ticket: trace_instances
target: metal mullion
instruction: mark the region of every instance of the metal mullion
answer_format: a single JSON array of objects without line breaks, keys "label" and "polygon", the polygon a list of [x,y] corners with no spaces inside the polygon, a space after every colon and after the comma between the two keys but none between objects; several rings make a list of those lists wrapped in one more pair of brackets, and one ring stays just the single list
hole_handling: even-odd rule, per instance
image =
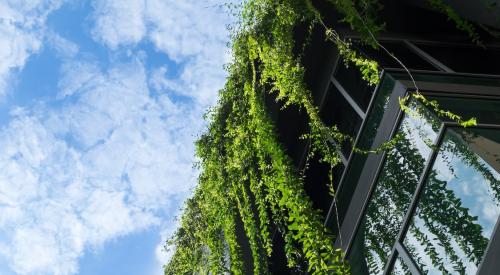
[{"label": "metal mullion", "polygon": [[433,144],[434,147],[428,160],[423,171],[418,184],[415,191],[412,201],[403,221],[403,224],[398,235],[397,240],[398,241],[402,242],[405,234],[409,226],[411,219],[419,201],[422,192],[427,178],[431,171],[435,160],[439,152],[439,147],[442,142],[447,126],[443,122],[439,131],[438,136]]},{"label": "metal mullion", "polygon": [[[368,194],[365,200],[364,205],[357,219],[356,225],[354,229],[354,236],[355,236],[363,218],[373,193],[376,187],[376,184],[387,158],[387,153],[383,151],[382,157],[378,165],[376,173],[371,182],[370,189]],[[399,109],[397,117],[393,127],[391,131],[390,138],[394,137],[400,128],[403,120],[405,116],[405,112],[401,109]],[[390,256],[389,261],[385,268],[384,274],[387,274],[387,270],[390,271],[397,255],[394,245]],[[346,252],[350,250],[351,244],[354,239],[347,246]],[[408,92],[404,93],[408,95]]]},{"label": "metal mullion", "polygon": [[[347,162],[342,172],[338,186],[328,212],[324,221],[324,225],[327,226],[328,222],[331,218],[332,213],[334,210],[334,204],[338,199],[338,195],[343,185],[344,179],[347,173],[348,168],[351,162],[354,155],[352,149],[348,157]],[[378,91],[380,83],[378,83],[373,91],[374,91],[370,99],[366,113],[368,114],[372,110],[376,96],[376,91]],[[357,133],[354,141],[353,146],[356,146],[358,143],[366,123],[366,116],[365,119],[362,119],[362,122]],[[385,75],[385,71],[382,71],[379,78],[381,81]],[[340,233],[341,228],[338,228]]]},{"label": "metal mullion", "polygon": [[[351,241],[347,246],[346,252],[349,251],[358,229],[361,223],[367,208],[377,184],[380,174],[382,171],[388,154],[384,151],[381,158],[380,162],[378,163],[375,175],[371,181],[370,188],[367,196],[363,204],[363,207],[358,216],[356,221],[356,225],[354,229],[353,239]],[[391,131],[390,138],[391,140],[395,136],[399,129],[402,121],[404,117],[404,110],[400,109],[397,116],[396,121]]]},{"label": "metal mullion", "polygon": [[407,250],[401,243],[397,241],[393,247],[391,251],[390,257],[389,260],[385,266],[384,270],[383,275],[389,275],[393,268],[398,256],[400,257],[410,270],[410,272],[414,275],[421,275],[422,273],[415,262],[410,255]]},{"label": "metal mullion", "polygon": [[423,190],[426,179],[430,172],[436,158],[439,152],[439,145],[441,144],[446,128],[446,124],[442,123],[437,137],[433,144],[434,148],[431,153],[422,173],[413,196],[412,200],[404,218],[403,223],[401,227],[392,250],[390,259],[385,266],[385,270],[384,274],[388,274],[395,260],[395,256],[398,244],[399,246],[401,241],[402,242],[406,232],[412,219],[413,215],[419,201],[420,196]]},{"label": "metal mullion", "polygon": [[496,264],[498,260],[498,255],[500,255],[500,218],[498,218],[496,223],[490,239],[486,248],[484,252],[483,257],[479,266],[478,265],[478,270],[476,274],[484,275],[497,274],[498,272]]},{"label": "metal mullion", "polygon": [[[305,161],[309,152],[310,147],[307,143],[304,147],[303,153],[300,160],[298,165],[299,169],[303,169],[305,165]],[[325,104],[331,81],[327,81],[327,85],[322,94],[320,102],[319,111],[323,111],[322,110]],[[335,74],[340,59],[340,55],[335,58],[334,64],[330,78]]]},{"label": "metal mullion", "polygon": [[[468,127],[471,128],[482,128],[495,129],[500,128],[500,124],[495,124],[481,123],[477,123],[476,125]],[[463,126],[456,122],[451,121],[443,122],[443,124],[447,127],[458,127],[463,128]]]},{"label": "metal mullion", "polygon": [[347,101],[349,104],[363,121],[366,117],[366,114],[357,103],[342,86],[337,80],[334,76],[332,76],[331,81],[331,82],[338,90]]},{"label": "metal mullion", "polygon": [[414,275],[418,275],[422,274],[422,273],[411,256],[408,252],[406,248],[399,242],[396,242],[395,249],[397,250],[398,254],[410,270],[410,272]]},{"label": "metal mullion", "polygon": [[412,51],[426,61],[436,68],[441,71],[450,73],[454,73],[454,70],[453,70],[442,63],[421,49],[417,46],[407,40],[403,40],[404,44]]},{"label": "metal mullion", "polygon": [[[345,218],[348,218],[349,209],[352,209],[354,200],[349,203],[349,207],[345,214],[343,224],[339,230],[342,232],[348,233],[343,235],[345,240],[344,245],[340,247],[345,251],[345,256],[349,255],[351,247],[353,242],[364,212],[374,187],[374,182],[381,169],[385,154],[384,152],[373,155],[376,159],[372,160],[371,168],[369,169],[373,176],[368,175],[369,178],[364,182],[358,179],[358,182],[368,186],[363,187],[357,186],[353,194],[354,198],[359,192],[363,192],[363,199],[360,199],[355,208],[359,207],[359,212],[356,208],[355,213],[351,213],[353,218],[346,223]],[[393,137],[399,126],[398,125],[403,113],[396,98],[403,97],[408,91],[409,88],[397,82],[392,89],[387,108],[384,113],[377,131],[377,133],[372,142],[372,146],[377,146]],[[342,190],[343,182],[346,175],[347,168],[341,178],[341,183],[339,187],[339,192],[336,193],[336,199]],[[368,110],[370,111],[373,106],[376,95],[374,94]],[[340,244],[337,240],[334,246],[339,247]],[[351,151],[351,157],[354,155]],[[367,165],[365,162],[365,169]],[[358,134],[361,134],[361,130]]]},{"label": "metal mullion", "polygon": [[[384,268],[383,275],[389,275],[392,270],[395,262],[398,256],[398,252],[396,249],[396,245],[394,245],[391,251],[391,253],[389,259],[386,264]],[[396,244],[398,243],[397,241]]]}]

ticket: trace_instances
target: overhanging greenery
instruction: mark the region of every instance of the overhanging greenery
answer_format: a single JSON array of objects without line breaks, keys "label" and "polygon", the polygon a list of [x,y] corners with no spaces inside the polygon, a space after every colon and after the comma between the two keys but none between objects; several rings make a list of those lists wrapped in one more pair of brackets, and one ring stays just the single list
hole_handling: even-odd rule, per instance
[{"label": "overhanging greenery", "polygon": [[[175,250],[171,260],[165,267],[165,274],[220,274],[225,273],[244,274],[247,264],[242,261],[242,242],[237,233],[241,227],[247,237],[252,257],[253,274],[268,274],[268,258],[272,251],[272,233],[275,227],[285,240],[285,250],[289,266],[299,269],[304,267],[312,274],[336,273],[341,274],[349,273],[349,267],[343,260],[343,253],[333,247],[334,237],[324,225],[322,215],[312,207],[312,203],[304,191],[301,175],[294,167],[277,138],[275,126],[266,109],[264,99],[265,93],[273,93],[285,106],[292,105],[298,106],[307,112],[310,132],[307,136],[311,141],[311,152],[320,155],[322,161],[329,164],[332,168],[340,162],[335,144],[340,144],[350,138],[339,131],[335,126],[329,127],[321,120],[318,109],[313,103],[312,96],[304,81],[304,70],[300,54],[295,54],[294,28],[300,23],[312,27],[318,25],[324,28],[326,38],[335,44],[346,64],[358,67],[366,81],[375,85],[380,77],[377,62],[365,58],[353,50],[349,41],[345,41],[331,28],[324,24],[320,14],[309,0],[250,0],[245,3],[241,13],[241,20],[233,36],[233,62],[227,66],[229,74],[225,87],[220,91],[218,104],[207,115],[209,127],[196,143],[201,174],[194,195],[187,202],[180,223],[180,227],[166,245]],[[345,21],[362,34],[365,43],[378,47],[375,35],[383,27],[373,18],[379,4],[374,0],[359,1],[357,5],[350,0],[329,0],[345,17]]]}]

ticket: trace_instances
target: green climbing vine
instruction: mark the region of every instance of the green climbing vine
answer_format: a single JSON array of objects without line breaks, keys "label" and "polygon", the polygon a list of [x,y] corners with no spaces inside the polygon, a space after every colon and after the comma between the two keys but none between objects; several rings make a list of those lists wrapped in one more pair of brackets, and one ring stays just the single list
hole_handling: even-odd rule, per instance
[{"label": "green climbing vine", "polygon": [[[192,198],[187,199],[178,229],[168,241],[166,247],[172,251],[172,256],[165,268],[165,274],[246,274],[250,272],[257,274],[269,274],[268,259],[273,252],[272,235],[275,230],[284,237],[288,267],[315,274],[349,274],[349,267],[341,250],[334,248],[335,237],[323,224],[322,214],[312,206],[312,202],[305,192],[301,175],[292,164],[291,160],[278,140],[274,123],[267,110],[264,98],[266,94],[273,94],[284,106],[295,105],[304,110],[308,118],[309,133],[304,137],[311,140],[311,153],[320,155],[322,161],[333,167],[339,163],[338,146],[347,140],[352,142],[352,138],[340,132],[336,126],[328,126],[322,120],[311,94],[304,81],[305,70],[302,64],[301,54],[294,53],[294,30],[299,23],[313,27],[318,25],[324,29],[325,38],[336,46],[345,64],[354,66],[359,69],[364,80],[371,85],[378,84],[380,73],[377,62],[366,58],[352,47],[351,42],[342,38],[332,27],[325,24],[321,15],[309,0],[249,0],[241,7],[239,24],[233,29],[232,40],[233,61],[226,66],[228,73],[227,82],[219,94],[219,102],[205,115],[210,125],[195,144],[200,174],[197,187]],[[361,34],[365,43],[376,48],[380,45],[375,39],[376,33],[383,29],[383,24],[378,23],[375,16],[380,6],[376,0],[327,0],[344,15],[344,21]],[[386,150],[398,142],[397,138],[381,146],[379,150]],[[243,262],[243,256],[249,248],[251,261]],[[435,108],[440,107],[422,97],[418,99]],[[455,119],[461,119],[443,111],[442,115]],[[365,151],[355,148],[358,152],[371,153],[377,150]],[[461,121],[468,125],[473,122]]]},{"label": "green climbing vine", "polygon": [[457,28],[458,29],[466,32],[469,37],[472,41],[478,45],[482,46],[483,44],[479,35],[476,30],[475,26],[470,22],[463,18],[449,5],[443,2],[443,0],[427,0],[434,8],[443,13],[447,15],[448,19],[454,22]]},{"label": "green climbing vine", "polygon": [[462,116],[456,114],[450,111],[442,109],[439,105],[437,101],[428,99],[419,92],[414,92],[404,97],[399,100],[400,106],[405,113],[411,116],[415,117],[419,117],[420,115],[419,111],[411,110],[407,105],[409,98],[413,98],[417,100],[426,106],[432,109],[438,117],[448,119],[457,122],[460,126],[464,127],[468,127],[477,125],[477,119],[474,117],[465,120]]}]

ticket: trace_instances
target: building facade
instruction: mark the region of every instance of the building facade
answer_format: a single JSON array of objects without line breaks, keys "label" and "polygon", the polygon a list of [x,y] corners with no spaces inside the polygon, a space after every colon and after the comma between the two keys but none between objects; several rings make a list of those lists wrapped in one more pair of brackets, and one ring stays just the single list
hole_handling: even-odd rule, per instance
[{"label": "building facade", "polygon": [[[459,30],[444,16],[421,1],[385,1],[384,18],[388,18],[385,32],[378,37],[381,46],[376,50],[355,41],[360,38],[346,26],[340,28],[343,37],[352,39],[354,47],[367,57],[378,61],[383,69],[378,86],[369,86],[356,68],[345,66],[334,47],[315,34],[305,55],[306,80],[311,89],[324,121],[353,137],[353,141],[337,145],[343,163],[334,168],[334,198],[329,195],[327,183],[329,167],[314,159],[309,160],[307,169],[304,170],[309,149],[307,141],[297,138],[307,130],[306,118],[299,109],[284,109],[270,97],[267,104],[279,130],[279,137],[298,168],[305,171],[305,187],[315,206],[325,214],[325,224],[337,234],[336,246],[345,252],[353,274],[500,274],[500,229],[497,224],[500,211],[500,39],[490,36],[479,45],[470,41],[466,33]],[[488,27],[489,32],[500,26],[495,13],[485,14],[485,7],[449,1],[463,16]],[[293,272],[286,268],[283,253],[277,248],[270,260],[273,273]],[[323,14],[336,14],[326,6],[320,8]],[[283,242],[277,235],[274,240],[276,248]],[[386,151],[382,149],[388,141],[393,141]],[[474,117],[475,123],[467,125]]]}]

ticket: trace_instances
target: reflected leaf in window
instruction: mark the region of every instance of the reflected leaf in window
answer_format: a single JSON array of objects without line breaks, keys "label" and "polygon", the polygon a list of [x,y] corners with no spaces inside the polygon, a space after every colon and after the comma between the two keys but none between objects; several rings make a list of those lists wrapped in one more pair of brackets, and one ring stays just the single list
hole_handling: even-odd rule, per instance
[{"label": "reflected leaf in window", "polygon": [[[408,107],[412,110],[417,110],[423,115],[406,115],[402,122],[398,131],[398,142],[387,154],[386,159],[356,237],[350,256],[353,274],[362,274],[367,271],[371,274],[381,274],[390,254],[404,217],[412,198],[425,164],[432,150],[432,144],[437,137],[437,130],[440,121],[429,111],[413,100]],[[363,270],[359,267],[367,267]]]},{"label": "reflected leaf in window", "polygon": [[398,257],[395,262],[393,268],[393,269],[390,274],[393,275],[409,275],[411,274],[410,270],[403,260],[399,257]]},{"label": "reflected leaf in window", "polygon": [[404,244],[413,256],[423,272],[427,274],[438,274],[450,272],[462,274],[472,274],[477,271],[500,212],[499,204],[500,200],[500,166],[498,155],[500,151],[500,129],[473,129],[453,128],[447,130],[435,161],[425,182],[424,190],[417,207],[415,215],[405,238]]}]

